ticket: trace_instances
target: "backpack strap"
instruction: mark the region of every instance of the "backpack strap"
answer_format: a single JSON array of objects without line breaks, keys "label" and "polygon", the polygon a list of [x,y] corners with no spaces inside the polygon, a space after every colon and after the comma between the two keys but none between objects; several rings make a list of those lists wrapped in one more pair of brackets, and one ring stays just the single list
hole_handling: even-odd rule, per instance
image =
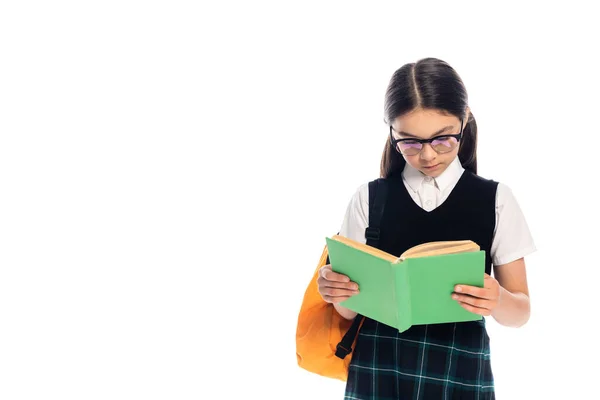
[{"label": "backpack strap", "polygon": [[366,244],[377,248],[379,244],[381,221],[383,217],[384,208],[387,197],[387,182],[383,179],[378,179],[369,183],[369,226],[365,229]]},{"label": "backpack strap", "polygon": [[[379,179],[369,182],[369,226],[365,229],[366,244],[374,247],[378,247],[380,238],[380,229],[387,196],[387,182],[383,179]],[[351,326],[337,346],[335,354],[338,358],[344,359],[352,350],[352,345],[358,333],[358,331],[365,317],[358,314],[353,321]]]}]

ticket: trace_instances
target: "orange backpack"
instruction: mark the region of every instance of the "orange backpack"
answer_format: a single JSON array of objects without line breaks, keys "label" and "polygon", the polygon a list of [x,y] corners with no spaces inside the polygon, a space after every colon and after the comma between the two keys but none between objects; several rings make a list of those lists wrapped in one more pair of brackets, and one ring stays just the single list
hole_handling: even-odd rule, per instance
[{"label": "orange backpack", "polygon": [[[347,320],[339,315],[332,304],[324,301],[318,291],[317,281],[320,268],[329,263],[327,247],[323,251],[315,272],[305,292],[298,318],[296,337],[296,352],[298,365],[305,370],[330,378],[346,381],[351,357],[347,357],[355,346],[358,332],[364,321],[363,315],[357,315],[354,321]],[[369,183],[369,225],[365,233],[368,245],[377,247],[379,240],[379,229],[386,198],[387,188],[383,179],[379,179]]]},{"label": "orange backpack", "polygon": [[353,322],[340,316],[331,303],[325,302],[318,291],[317,280],[319,276],[319,269],[326,264],[327,256],[327,248],[325,248],[313,277],[305,293],[298,319],[296,338],[296,351],[298,366],[312,372],[327,377],[345,381],[347,377],[350,357],[339,358],[340,352],[336,357],[336,352],[341,343],[344,336],[349,330]]}]

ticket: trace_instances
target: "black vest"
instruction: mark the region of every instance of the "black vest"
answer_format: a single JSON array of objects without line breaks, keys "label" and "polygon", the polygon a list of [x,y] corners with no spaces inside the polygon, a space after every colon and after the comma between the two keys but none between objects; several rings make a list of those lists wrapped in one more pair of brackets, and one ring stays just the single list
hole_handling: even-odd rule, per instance
[{"label": "black vest", "polygon": [[486,273],[491,274],[491,249],[496,223],[496,198],[497,182],[485,179],[465,170],[447,199],[435,209],[429,212],[425,211],[414,202],[402,181],[401,173],[388,178],[388,195],[381,225],[379,248],[391,254],[398,256],[411,247],[427,242],[453,240],[471,240],[477,243],[486,253]]}]

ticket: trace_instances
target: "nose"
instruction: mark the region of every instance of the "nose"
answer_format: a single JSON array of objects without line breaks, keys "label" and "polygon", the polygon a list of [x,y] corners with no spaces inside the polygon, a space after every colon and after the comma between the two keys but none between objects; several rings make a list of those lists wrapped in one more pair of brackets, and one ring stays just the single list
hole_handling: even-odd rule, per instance
[{"label": "nose", "polygon": [[435,159],[437,153],[433,149],[429,143],[425,143],[427,144],[424,144],[422,149],[420,153],[420,158],[423,160],[428,162],[434,159]]}]

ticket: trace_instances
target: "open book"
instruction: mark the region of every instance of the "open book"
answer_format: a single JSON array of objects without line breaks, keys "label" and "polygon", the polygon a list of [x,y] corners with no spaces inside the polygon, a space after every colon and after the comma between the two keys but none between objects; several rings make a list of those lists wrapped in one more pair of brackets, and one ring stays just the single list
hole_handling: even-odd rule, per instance
[{"label": "open book", "polygon": [[450,297],[456,284],[462,284],[483,287],[485,267],[485,254],[476,243],[468,240],[433,242],[422,244],[409,249],[398,257],[368,245],[357,242],[339,235],[326,239],[330,262],[333,271],[346,275],[359,285],[359,293],[340,304],[349,309],[379,322],[396,328],[402,332],[415,325],[481,320],[482,316],[469,312]]}]

